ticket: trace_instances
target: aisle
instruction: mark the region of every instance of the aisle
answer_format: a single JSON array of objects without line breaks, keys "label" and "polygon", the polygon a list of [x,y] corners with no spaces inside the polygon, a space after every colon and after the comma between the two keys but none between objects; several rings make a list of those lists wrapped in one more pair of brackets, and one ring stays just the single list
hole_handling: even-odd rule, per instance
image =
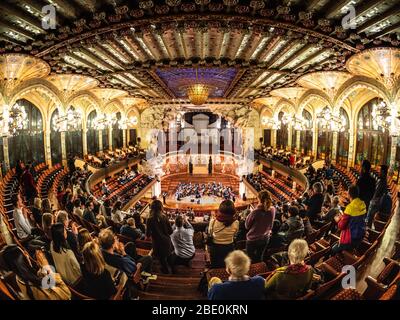
[{"label": "aisle", "polygon": [[205,252],[201,249],[196,249],[196,254],[192,262],[192,267],[190,268],[183,266],[177,266],[177,274],[165,275],[159,272],[159,262],[155,260],[154,269],[158,277],[158,279],[150,283],[146,291],[140,294],[140,299],[145,300],[194,300],[205,299],[205,297],[201,296],[197,289],[201,276],[201,272],[203,272],[205,268]]}]

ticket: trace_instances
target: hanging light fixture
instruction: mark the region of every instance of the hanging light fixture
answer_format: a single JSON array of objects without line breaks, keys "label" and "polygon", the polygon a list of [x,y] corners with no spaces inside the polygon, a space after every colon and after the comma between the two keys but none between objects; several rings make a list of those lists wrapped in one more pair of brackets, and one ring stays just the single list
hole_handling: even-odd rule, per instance
[{"label": "hanging light fixture", "polygon": [[198,73],[196,68],[196,78],[195,83],[192,84],[187,87],[187,95],[191,103],[195,105],[203,105],[207,100],[209,96],[210,90],[210,86],[206,84],[198,79]]},{"label": "hanging light fixture", "polygon": [[138,121],[137,117],[135,116],[129,118],[125,118],[118,120],[119,128],[119,129],[124,130],[128,129],[130,127],[137,125]]},{"label": "hanging light fixture", "polygon": [[281,128],[280,122],[271,118],[267,117],[263,117],[262,120],[262,125],[271,127],[271,129],[278,130]]},{"label": "hanging light fixture", "polygon": [[116,117],[114,116],[103,114],[99,114],[101,115],[97,115],[94,122],[93,123],[93,128],[96,130],[103,130],[112,126],[118,121]]},{"label": "hanging light fixture", "polygon": [[400,129],[398,125],[398,121],[399,117],[395,106],[392,108],[387,105],[383,100],[379,103],[373,105],[373,109],[371,114],[373,121],[373,126],[381,129],[381,131],[386,131],[387,129],[392,136],[398,136],[400,132]]},{"label": "hanging light fixture", "polygon": [[27,114],[24,107],[20,104],[16,103],[11,108],[7,105],[3,106],[3,111],[0,115],[1,129],[2,136],[4,137],[12,135],[17,135],[19,130],[24,129],[28,123]]},{"label": "hanging light fixture", "polygon": [[318,114],[317,115],[317,120],[321,127],[329,131],[337,132],[341,132],[345,131],[347,125],[347,121],[345,117],[343,115],[339,116],[334,114],[331,109],[327,108],[325,108]]},{"label": "hanging light fixture", "polygon": [[76,131],[81,129],[82,127],[82,114],[78,111],[71,107],[67,111],[65,115],[61,115],[59,114],[54,116],[53,121],[53,127],[55,131],[63,132],[70,131]]},{"label": "hanging light fixture", "polygon": [[301,131],[306,130],[307,126],[306,120],[301,116],[294,116],[293,121],[293,126],[294,130],[299,131]]}]

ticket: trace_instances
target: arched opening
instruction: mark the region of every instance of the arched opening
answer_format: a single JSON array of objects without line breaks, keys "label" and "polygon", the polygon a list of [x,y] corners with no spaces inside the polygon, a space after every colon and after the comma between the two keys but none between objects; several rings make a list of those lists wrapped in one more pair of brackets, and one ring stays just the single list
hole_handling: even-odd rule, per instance
[{"label": "arched opening", "polygon": [[89,113],[87,120],[87,149],[88,153],[93,155],[97,153],[99,150],[99,134],[98,130],[95,129],[95,123],[97,115],[97,114],[96,110],[94,110]]},{"label": "arched opening", "polygon": [[119,123],[122,117],[120,112],[119,111],[116,115],[116,117],[117,121],[113,125],[112,131],[113,130],[112,134],[113,140],[113,146],[114,150],[116,148],[121,149],[123,146],[123,130],[119,128]]},{"label": "arched opening", "polygon": [[[66,133],[66,146],[67,156],[70,155],[74,156],[83,157],[83,152],[82,131],[82,123],[79,123],[76,127],[76,128],[72,130],[68,130]],[[70,106],[70,109],[75,110],[74,106]]]},{"label": "arched opening", "polygon": [[380,98],[374,98],[365,104],[359,111],[357,119],[357,137],[356,156],[355,160],[356,164],[360,164],[362,160],[367,159],[374,165],[384,164],[389,164],[390,152],[390,145],[391,141],[390,136],[387,130],[382,130],[374,120],[372,116],[374,105],[379,103],[383,100]]},{"label": "arched opening", "polygon": [[[320,159],[326,159],[327,156],[331,157],[332,147],[331,149],[333,138],[333,132],[330,128],[323,126],[321,122],[319,120],[318,122],[318,132],[317,153],[317,158]],[[330,108],[326,106],[322,111],[322,113],[324,113],[329,112]]]},{"label": "arched opening", "polygon": [[339,132],[338,135],[338,141],[337,150],[336,161],[341,165],[347,167],[348,161],[349,141],[349,137],[350,121],[347,113],[344,108],[341,107],[339,113],[340,111],[340,117],[341,121],[344,126],[344,130]]},{"label": "arched opening", "polygon": [[38,163],[45,162],[44,145],[43,119],[40,110],[32,103],[25,99],[21,99],[16,102],[24,107],[27,115],[27,120],[22,129],[18,130],[17,135],[8,137],[10,168],[15,167],[18,160],[22,160],[25,163],[31,161],[36,164]]},{"label": "arched opening", "polygon": [[280,124],[280,128],[277,131],[277,135],[276,144],[277,148],[282,149],[286,149],[286,148],[288,144],[288,124],[283,122],[284,113],[282,110],[278,115],[278,120]]},{"label": "arched opening", "polygon": [[301,131],[300,136],[300,145],[301,153],[305,155],[309,156],[312,154],[313,132],[313,121],[312,116],[310,112],[304,109],[302,113],[302,116],[305,121],[305,126],[304,130]]}]

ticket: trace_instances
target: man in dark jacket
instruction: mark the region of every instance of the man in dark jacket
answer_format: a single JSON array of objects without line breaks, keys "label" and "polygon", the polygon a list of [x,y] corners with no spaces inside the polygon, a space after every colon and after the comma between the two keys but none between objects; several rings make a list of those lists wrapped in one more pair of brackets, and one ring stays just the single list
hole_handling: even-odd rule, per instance
[{"label": "man in dark jacket", "polygon": [[33,200],[37,195],[37,189],[35,184],[34,179],[31,173],[31,169],[29,165],[27,165],[23,174],[22,175],[21,179],[25,194],[26,199],[29,204],[32,204]]},{"label": "man in dark jacket", "polygon": [[379,211],[379,206],[381,199],[385,194],[388,190],[387,179],[388,166],[386,165],[381,165],[381,169],[380,178],[376,187],[372,200],[371,200],[366,219],[366,222],[369,227],[371,227],[375,214]]},{"label": "man in dark jacket", "polygon": [[370,173],[371,165],[369,161],[367,160],[363,160],[361,170],[361,174],[356,184],[358,186],[359,190],[359,195],[360,199],[366,204],[367,211],[368,210],[370,202],[374,194],[376,185],[375,180],[376,179],[372,178]]}]

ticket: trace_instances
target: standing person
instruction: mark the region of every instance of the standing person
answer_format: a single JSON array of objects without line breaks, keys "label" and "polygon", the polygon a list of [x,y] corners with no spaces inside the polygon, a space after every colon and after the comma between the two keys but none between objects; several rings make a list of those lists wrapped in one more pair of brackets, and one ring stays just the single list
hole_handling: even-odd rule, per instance
[{"label": "standing person", "polygon": [[381,165],[381,168],[380,177],[373,196],[371,200],[366,219],[366,222],[369,227],[371,227],[375,214],[378,212],[381,199],[385,194],[388,190],[387,180],[388,166],[386,165]]},{"label": "standing person", "polygon": [[175,265],[184,265],[189,266],[190,261],[194,258],[195,254],[195,247],[193,241],[194,230],[192,226],[189,222],[186,216],[178,215],[175,220],[175,229],[171,236],[171,240],[173,244],[174,250],[173,254],[170,257],[170,264],[172,268],[172,272],[175,273]]},{"label": "standing person", "polygon": [[318,216],[321,213],[324,200],[323,189],[322,185],[320,182],[316,182],[315,184],[314,182],[312,189],[313,193],[309,200],[305,203],[307,207],[307,211],[306,215],[312,223]]},{"label": "standing person", "polygon": [[217,213],[210,220],[208,231],[209,237],[211,237],[208,245],[210,254],[211,268],[223,268],[225,265],[224,259],[230,252],[234,250],[234,238],[239,228],[239,222],[236,218],[236,210],[233,202],[229,200],[223,200],[220,205]]},{"label": "standing person", "polygon": [[357,185],[353,185],[349,187],[348,193],[351,201],[347,206],[343,214],[335,216],[334,218],[338,225],[339,230],[341,230],[340,236],[339,243],[333,246],[332,251],[335,254],[344,250],[349,250],[357,247],[362,241],[364,237],[366,228],[365,222],[366,206],[364,202],[359,198],[359,191]]},{"label": "standing person", "polygon": [[376,186],[376,184],[375,179],[371,176],[370,172],[371,168],[371,163],[367,160],[363,160],[361,167],[361,172],[360,177],[357,182],[356,185],[358,186],[360,199],[363,200],[366,205],[366,209],[368,210],[370,203],[371,199],[373,198]]},{"label": "standing person", "polygon": [[210,155],[208,165],[208,174],[211,175],[212,175],[212,168],[213,164],[212,163],[212,159]]},{"label": "standing person", "polygon": [[252,262],[253,263],[261,261],[265,250],[268,244],[275,214],[275,209],[272,205],[272,201],[270,195],[267,190],[263,190],[258,193],[258,207],[248,215],[246,219],[245,226],[248,231],[246,238],[246,250]]},{"label": "standing person", "polygon": [[17,162],[16,169],[16,174],[18,181],[21,181],[21,177],[24,171],[23,164],[22,160],[18,160]]},{"label": "standing person", "polygon": [[36,187],[35,182],[30,170],[30,165],[26,166],[24,172],[21,177],[21,181],[25,194],[26,200],[28,204],[32,204],[33,199],[37,196],[38,192]]},{"label": "standing person", "polygon": [[189,174],[192,175],[193,175],[193,164],[191,159],[190,158],[188,166]]},{"label": "standing person", "polygon": [[173,250],[173,246],[171,241],[170,236],[173,232],[172,228],[167,217],[163,212],[163,207],[162,202],[158,200],[154,200],[151,204],[150,209],[150,215],[147,221],[146,237],[152,239],[153,254],[158,258],[161,264],[161,271],[166,274],[170,273],[169,272],[168,258],[169,258]]}]

